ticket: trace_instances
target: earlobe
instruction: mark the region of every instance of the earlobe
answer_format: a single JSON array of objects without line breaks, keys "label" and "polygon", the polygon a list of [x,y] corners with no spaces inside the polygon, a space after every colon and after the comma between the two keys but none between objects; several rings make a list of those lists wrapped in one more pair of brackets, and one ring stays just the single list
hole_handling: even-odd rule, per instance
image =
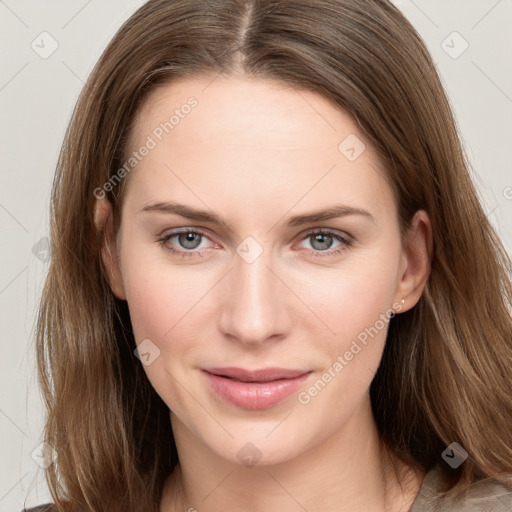
[{"label": "earlobe", "polygon": [[431,224],[427,213],[423,210],[419,210],[415,214],[413,218],[409,229],[405,236],[403,243],[403,247],[405,262],[405,266],[396,290],[395,296],[395,300],[399,302],[404,301],[399,312],[404,312],[410,309],[419,301],[430,275],[433,252],[433,244]]},{"label": "earlobe", "polygon": [[102,233],[102,239],[101,254],[103,266],[112,291],[117,298],[125,300],[126,298],[122,277],[119,264],[113,218],[113,209],[111,203],[105,198],[96,200],[94,220],[95,224],[97,230]]}]

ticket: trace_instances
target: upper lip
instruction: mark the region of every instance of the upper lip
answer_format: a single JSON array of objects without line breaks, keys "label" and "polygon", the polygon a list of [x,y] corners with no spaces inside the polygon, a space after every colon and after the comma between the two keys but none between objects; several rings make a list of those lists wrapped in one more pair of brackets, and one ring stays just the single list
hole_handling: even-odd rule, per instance
[{"label": "upper lip", "polygon": [[295,378],[310,372],[311,371],[297,369],[275,368],[267,368],[251,370],[234,367],[228,367],[226,368],[205,368],[204,371],[216,375],[235,379],[246,382],[267,382],[280,379],[288,379]]}]

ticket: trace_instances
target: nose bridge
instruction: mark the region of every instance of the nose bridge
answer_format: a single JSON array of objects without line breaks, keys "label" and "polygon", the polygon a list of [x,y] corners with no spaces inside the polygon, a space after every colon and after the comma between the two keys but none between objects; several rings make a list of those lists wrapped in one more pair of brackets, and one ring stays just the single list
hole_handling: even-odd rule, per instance
[{"label": "nose bridge", "polygon": [[268,267],[272,268],[271,250],[258,249],[253,240],[248,240],[245,245],[243,241],[238,248],[233,270],[229,273],[230,279],[227,285],[229,289],[221,316],[221,329],[225,334],[234,336],[240,341],[246,343],[255,343],[262,342],[272,336],[280,334],[285,330],[287,324],[285,316],[286,309],[283,305],[283,286],[273,273]]}]

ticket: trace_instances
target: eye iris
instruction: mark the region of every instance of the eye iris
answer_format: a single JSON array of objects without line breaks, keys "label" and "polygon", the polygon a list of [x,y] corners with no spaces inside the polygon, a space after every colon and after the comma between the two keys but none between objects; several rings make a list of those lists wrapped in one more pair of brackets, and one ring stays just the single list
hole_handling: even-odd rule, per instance
[{"label": "eye iris", "polygon": [[[312,243],[312,247],[316,249],[317,250],[322,250],[329,249],[329,248],[332,244],[333,238],[331,235],[319,233],[319,234],[314,235],[311,237],[313,242]],[[320,242],[320,247],[315,247],[315,242]]]},{"label": "eye iris", "polygon": [[184,248],[191,249],[195,249],[200,243],[201,234],[196,233],[189,232],[185,233],[181,233],[178,238],[180,243]]}]

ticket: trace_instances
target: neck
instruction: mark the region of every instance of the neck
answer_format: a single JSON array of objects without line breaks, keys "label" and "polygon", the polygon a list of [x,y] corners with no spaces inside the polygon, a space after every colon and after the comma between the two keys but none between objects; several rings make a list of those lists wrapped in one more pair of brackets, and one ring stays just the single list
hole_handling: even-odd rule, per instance
[{"label": "neck", "polygon": [[221,512],[228,510],[243,510],[249,512],[316,510],[343,512],[392,512],[409,510],[420,488],[424,473],[414,470],[388,454],[378,433],[368,398],[342,428],[311,448],[292,459],[277,464],[248,467],[230,462],[210,450],[203,444],[173,414],[172,421],[180,462],[165,483],[160,512],[188,511]]}]

